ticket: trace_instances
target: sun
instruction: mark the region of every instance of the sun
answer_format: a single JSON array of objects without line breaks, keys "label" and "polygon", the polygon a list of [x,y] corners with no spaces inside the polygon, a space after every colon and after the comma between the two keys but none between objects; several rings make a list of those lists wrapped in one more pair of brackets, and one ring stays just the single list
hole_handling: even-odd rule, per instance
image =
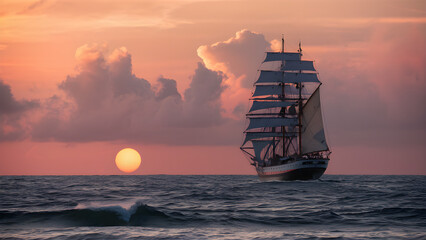
[{"label": "sun", "polygon": [[135,150],[131,148],[125,148],[123,149],[117,153],[115,160],[116,165],[120,170],[124,172],[129,173],[133,172],[138,169],[141,163],[141,158],[139,153]]}]

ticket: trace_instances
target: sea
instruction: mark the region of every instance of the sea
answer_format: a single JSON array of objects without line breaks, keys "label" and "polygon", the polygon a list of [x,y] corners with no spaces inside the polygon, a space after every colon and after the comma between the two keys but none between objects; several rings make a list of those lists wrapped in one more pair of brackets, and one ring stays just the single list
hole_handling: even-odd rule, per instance
[{"label": "sea", "polygon": [[312,181],[272,182],[260,182],[256,176],[244,175],[148,175],[139,176],[0,176],[0,239],[162,239],[422,239],[426,239],[426,176],[394,176],[324,175],[321,179]]}]

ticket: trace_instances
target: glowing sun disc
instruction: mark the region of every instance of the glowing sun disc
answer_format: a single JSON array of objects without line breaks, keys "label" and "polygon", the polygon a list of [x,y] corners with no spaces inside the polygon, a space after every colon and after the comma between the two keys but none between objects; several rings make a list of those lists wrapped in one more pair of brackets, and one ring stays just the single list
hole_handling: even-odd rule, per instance
[{"label": "glowing sun disc", "polygon": [[130,173],[138,169],[141,163],[141,158],[138,152],[135,150],[131,148],[125,148],[118,152],[115,159],[116,166],[122,171],[128,173]]}]

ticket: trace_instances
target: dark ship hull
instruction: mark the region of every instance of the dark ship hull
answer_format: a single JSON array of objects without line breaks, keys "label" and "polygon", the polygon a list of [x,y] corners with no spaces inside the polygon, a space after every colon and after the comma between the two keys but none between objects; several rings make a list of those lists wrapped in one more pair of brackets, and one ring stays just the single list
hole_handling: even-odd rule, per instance
[{"label": "dark ship hull", "polygon": [[256,169],[260,180],[263,181],[281,181],[304,180],[314,180],[318,179],[323,175],[327,168],[329,159],[317,159],[313,160],[309,159],[307,160],[300,160],[290,163],[275,166],[263,167],[259,167]]}]

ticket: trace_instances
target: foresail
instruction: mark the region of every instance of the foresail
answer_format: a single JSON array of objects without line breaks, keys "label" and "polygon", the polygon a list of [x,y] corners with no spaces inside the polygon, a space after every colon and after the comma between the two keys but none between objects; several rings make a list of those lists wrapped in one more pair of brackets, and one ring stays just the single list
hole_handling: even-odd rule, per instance
[{"label": "foresail", "polygon": [[319,82],[318,77],[316,73],[312,73],[286,72],[280,71],[262,70],[257,81],[256,80],[256,84],[261,83],[291,83],[312,82]]},{"label": "foresail", "polygon": [[258,110],[274,108],[281,107],[287,107],[293,105],[294,105],[294,103],[281,101],[253,101],[252,107],[250,108],[249,112],[257,111]]},{"label": "foresail", "polygon": [[[242,145],[244,145],[249,141],[256,139],[270,138],[275,137],[282,137],[284,133],[280,132],[247,132],[245,133],[246,135],[244,141]],[[285,136],[296,136],[296,133],[287,133],[286,131]]]},{"label": "foresail", "polygon": [[255,90],[252,96],[254,97],[258,96],[273,95],[281,95],[282,93],[282,87],[278,85],[259,85],[257,86],[256,86]]},{"label": "foresail", "polygon": [[315,69],[312,61],[286,61],[284,66],[283,66],[281,70],[285,70],[300,71],[315,71]]},{"label": "foresail", "polygon": [[255,155],[256,159],[259,160],[261,159],[261,153],[264,148],[273,143],[273,141],[269,140],[253,140],[252,142],[253,148]]},{"label": "foresail", "polygon": [[324,129],[321,110],[320,97],[320,91],[319,87],[312,95],[303,108],[302,113],[302,154],[320,151],[328,150],[328,146],[325,137]]},{"label": "foresail", "polygon": [[[277,100],[281,101],[283,99],[277,96],[282,96],[282,90],[283,92],[282,86],[278,85],[255,85],[255,90],[252,96],[256,100]],[[294,86],[289,85],[285,87],[284,92],[287,97],[293,97],[291,96],[299,93],[299,92],[298,88]],[[271,95],[276,95],[277,97],[265,97],[267,96],[273,96]],[[304,95],[306,94],[302,92],[303,96]]]},{"label": "foresail", "polygon": [[265,58],[264,62],[276,61],[299,60],[300,60],[300,53],[294,52],[295,53],[289,52],[284,52],[286,53],[280,52],[267,52],[266,58]]},{"label": "foresail", "polygon": [[257,128],[272,127],[289,126],[293,126],[297,124],[297,119],[295,118],[283,118],[275,117],[277,118],[269,117],[264,117],[260,118],[249,118],[250,122],[249,125],[246,130]]}]

